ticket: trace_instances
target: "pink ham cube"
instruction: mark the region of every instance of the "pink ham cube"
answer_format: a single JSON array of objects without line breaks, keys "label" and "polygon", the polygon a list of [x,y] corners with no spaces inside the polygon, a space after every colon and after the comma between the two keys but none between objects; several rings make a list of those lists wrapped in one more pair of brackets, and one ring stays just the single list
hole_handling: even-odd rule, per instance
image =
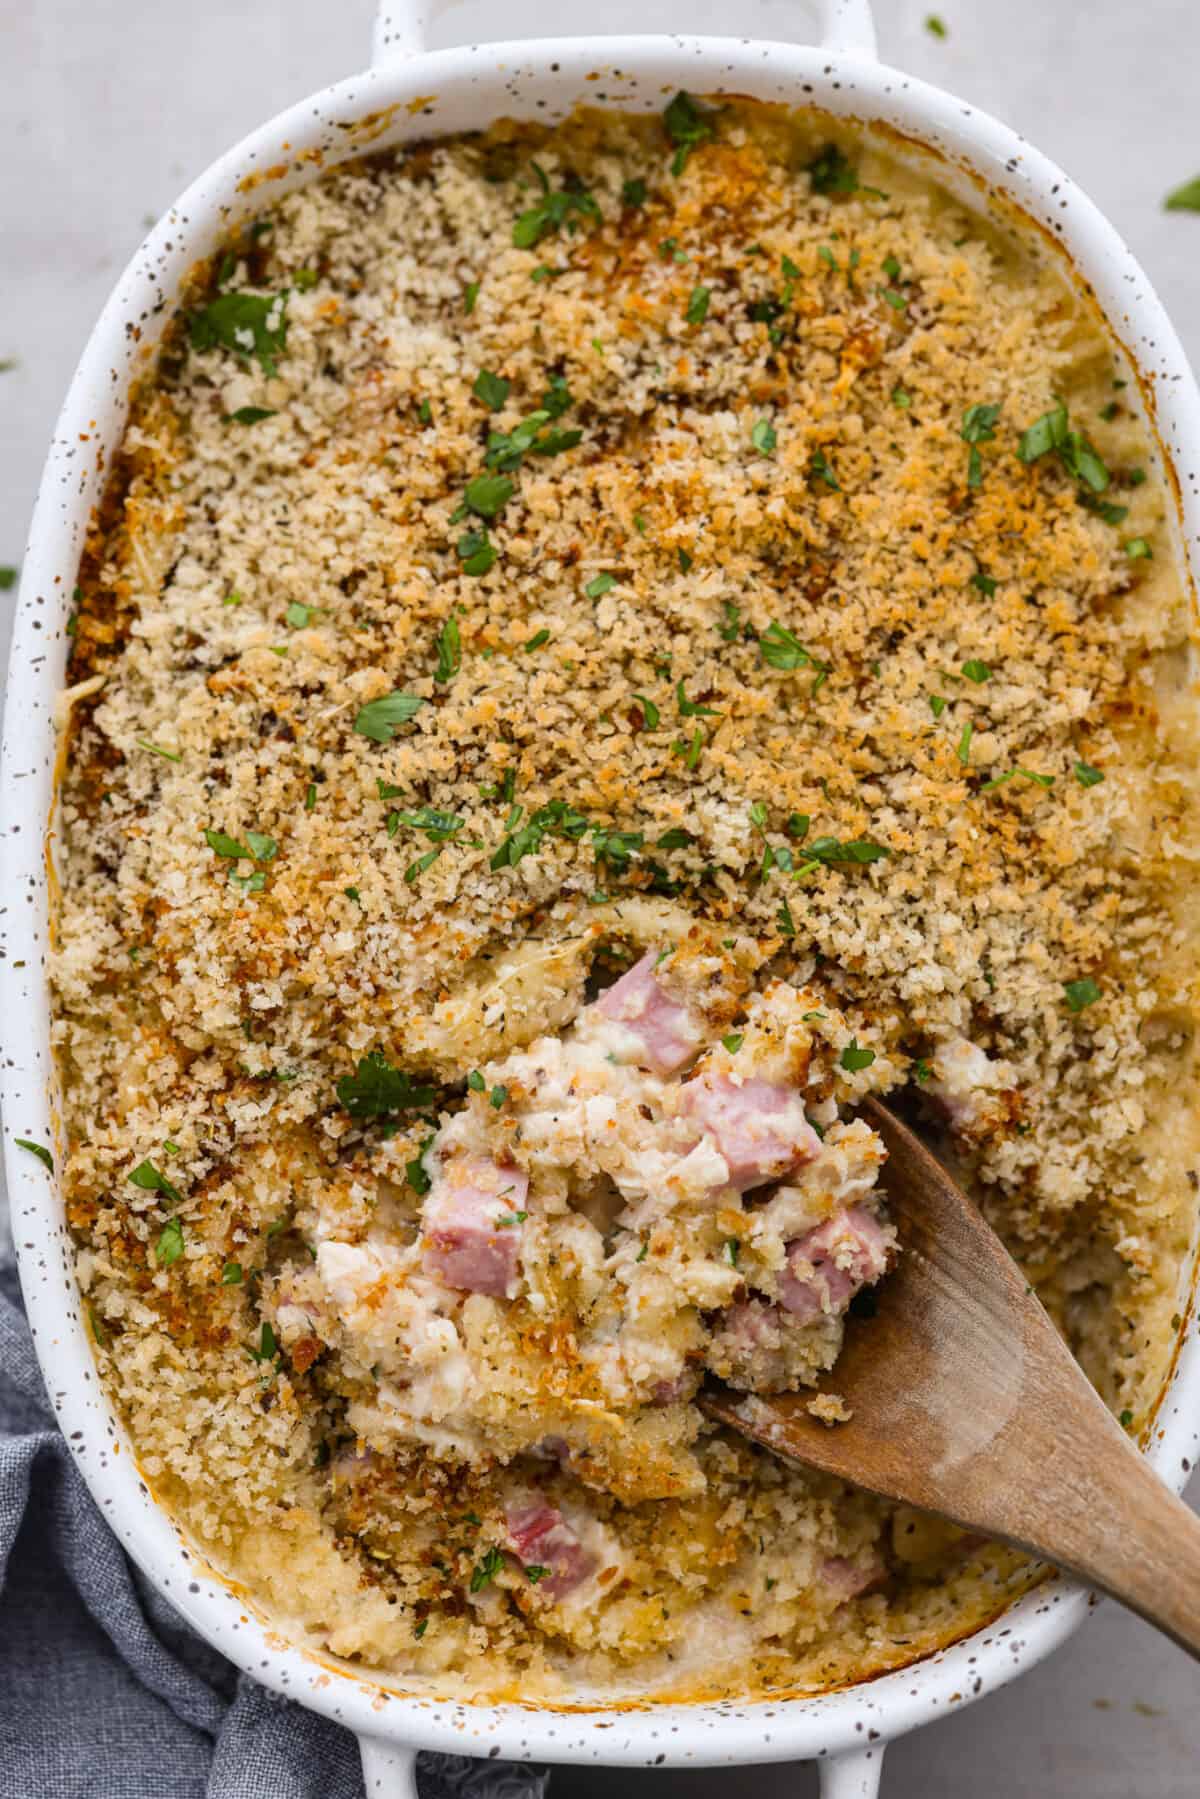
[{"label": "pink ham cube", "polygon": [[528,1499],[510,1502],[506,1509],[506,1523],[511,1544],[526,1569],[544,1570],[535,1577],[538,1589],[556,1602],[581,1585],[596,1569],[597,1562],[559,1511],[539,1495]]},{"label": "pink ham cube", "polygon": [[803,1100],[797,1091],[753,1077],[739,1080],[725,1074],[703,1074],[683,1084],[682,1110],[714,1144],[728,1167],[729,1184],[741,1192],[786,1175],[820,1153],[820,1139],[805,1117]]},{"label": "pink ham cube", "polygon": [[652,950],[601,995],[595,1005],[603,1017],[622,1026],[636,1041],[636,1057],[662,1076],[673,1073],[696,1056],[702,1042],[701,1028],[688,1009],[670,998],[653,974],[659,957]]},{"label": "pink ham cube", "polygon": [[522,1170],[481,1159],[457,1160],[435,1180],[426,1199],[423,1216],[425,1241],[424,1266],[429,1273],[451,1288],[498,1297],[514,1297],[519,1289],[518,1271],[522,1216],[528,1192],[528,1178]]},{"label": "pink ham cube", "polygon": [[861,1564],[840,1556],[826,1557],[818,1570],[822,1583],[834,1594],[838,1606],[883,1584],[887,1574],[886,1566],[878,1554],[873,1551],[870,1558]]},{"label": "pink ham cube", "polygon": [[838,1209],[820,1225],[786,1245],[788,1265],[779,1282],[781,1304],[799,1323],[808,1323],[821,1316],[840,1316],[860,1287],[877,1281],[887,1270],[893,1235],[874,1213],[861,1205]]}]

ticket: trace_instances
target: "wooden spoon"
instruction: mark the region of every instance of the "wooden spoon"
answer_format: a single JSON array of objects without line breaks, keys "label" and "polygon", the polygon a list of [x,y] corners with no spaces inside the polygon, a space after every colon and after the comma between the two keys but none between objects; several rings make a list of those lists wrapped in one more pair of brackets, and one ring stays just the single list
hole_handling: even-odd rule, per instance
[{"label": "wooden spoon", "polygon": [[997,1236],[931,1152],[886,1108],[871,1099],[861,1109],[889,1149],[884,1181],[903,1250],[895,1268],[875,1289],[876,1315],[848,1320],[843,1352],[819,1389],[841,1394],[854,1415],[846,1422],[827,1427],[806,1410],[811,1391],[763,1399],[716,1387],[701,1395],[709,1415],[781,1455],[1018,1546],[1109,1593],[1200,1657],[1200,1521],[1159,1479],[1100,1400]]}]

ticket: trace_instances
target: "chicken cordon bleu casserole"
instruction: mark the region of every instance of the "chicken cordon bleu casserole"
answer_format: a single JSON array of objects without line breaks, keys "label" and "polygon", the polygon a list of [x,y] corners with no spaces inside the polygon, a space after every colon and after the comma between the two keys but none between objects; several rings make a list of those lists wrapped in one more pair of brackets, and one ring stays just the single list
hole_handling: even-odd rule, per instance
[{"label": "chicken cordon bleu casserole", "polygon": [[950,1160],[1122,1424],[1147,1429],[1180,1325],[1200,1159],[1193,1102],[1195,771],[1188,599],[1137,377],[1053,246],[947,188],[899,147],[814,113],[677,95],[654,117],[583,110],[557,126],[502,125],[341,165],[239,227],[193,279],[140,385],[78,579],[56,831],[55,1035],[63,1098],[62,1172],[94,1354],[150,1486],[206,1557],[297,1642],[432,1692],[549,1702],[809,1692],[906,1662],[993,1616],[1038,1574],[1014,1552],[770,1456],[711,1422],[696,1403],[706,1381],[763,1394],[797,1391],[831,1432],[853,1417],[835,1379],[844,1330],[866,1333],[898,1256],[883,1144],[859,1111],[867,1094],[893,1095]]}]

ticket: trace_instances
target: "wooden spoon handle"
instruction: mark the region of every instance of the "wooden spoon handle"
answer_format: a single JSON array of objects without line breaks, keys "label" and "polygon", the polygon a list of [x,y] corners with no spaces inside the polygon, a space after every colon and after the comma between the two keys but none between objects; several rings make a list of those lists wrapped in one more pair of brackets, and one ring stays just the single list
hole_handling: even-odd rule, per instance
[{"label": "wooden spoon handle", "polygon": [[1124,1603],[1200,1660],[1200,1519],[1171,1491],[1129,1444],[1115,1444],[1103,1454],[1093,1453],[1089,1461],[1053,1469],[1053,1502],[1044,1508],[1036,1496],[1029,1496],[1013,1540]]}]

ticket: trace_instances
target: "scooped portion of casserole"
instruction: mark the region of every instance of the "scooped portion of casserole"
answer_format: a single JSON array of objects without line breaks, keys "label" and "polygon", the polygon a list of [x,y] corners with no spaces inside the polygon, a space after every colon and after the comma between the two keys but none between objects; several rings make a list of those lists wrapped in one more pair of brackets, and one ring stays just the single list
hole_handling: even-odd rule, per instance
[{"label": "scooped portion of casserole", "polygon": [[553,127],[504,125],[331,169],[239,226],[189,290],[141,389],[80,574],[61,800],[55,1039],[64,1092],[64,1182],[98,1363],[152,1485],[208,1556],[299,1641],[441,1691],[519,1696],[761,1694],[841,1683],[924,1654],[995,1612],[1034,1576],[1016,1555],[762,1454],[705,1419],[695,1396],[709,1377],[765,1392],[821,1385],[815,1414],[838,1429],[836,1360],[849,1312],[863,1334],[896,1249],[866,1094],[904,1094],[994,1223],[1116,1415],[1143,1430],[1170,1358],[1200,1170],[1194,1064],[1196,787],[1187,605],[1136,377],[1051,248],[938,184],[938,169],[818,114],[682,96],[639,118],[600,106]]}]

